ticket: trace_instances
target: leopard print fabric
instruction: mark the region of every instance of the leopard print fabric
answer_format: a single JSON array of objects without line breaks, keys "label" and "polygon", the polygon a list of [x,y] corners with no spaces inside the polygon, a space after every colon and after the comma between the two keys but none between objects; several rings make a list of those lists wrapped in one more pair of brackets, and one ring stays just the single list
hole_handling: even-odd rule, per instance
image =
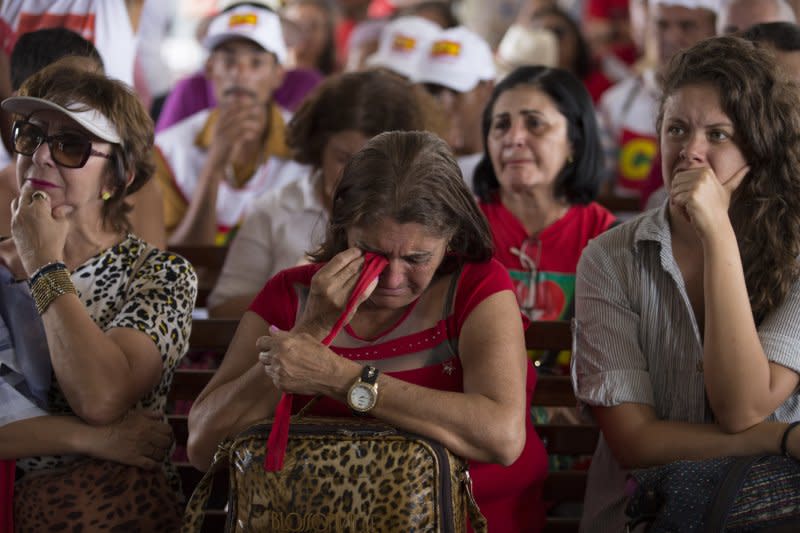
[{"label": "leopard print fabric", "polygon": [[[231,531],[249,531],[436,532],[462,533],[466,530],[465,517],[468,495],[465,481],[466,463],[439,445],[420,437],[407,436],[384,424],[370,420],[310,417],[301,421],[293,421],[283,469],[279,472],[265,472],[263,467],[265,446],[270,426],[255,426],[237,436],[219,456],[229,458],[230,485],[228,526]],[[210,486],[202,482],[188,505],[184,531],[200,531],[198,521],[202,519],[202,504]],[[307,434],[298,428],[322,426],[329,429]],[[451,490],[449,495],[440,492],[444,480],[449,480]]]},{"label": "leopard print fabric", "polygon": [[[123,241],[90,259],[71,274],[72,281],[91,318],[105,331],[115,328],[133,328],[149,335],[162,355],[163,372],[159,384],[136,404],[135,408],[164,412],[168,393],[176,367],[188,348],[192,312],[197,292],[197,277],[190,263],[176,254],[151,248],[149,255],[137,270],[134,279],[130,279],[139,256],[148,249],[147,244],[136,236],[128,235]],[[65,456],[26,457],[16,462],[21,472],[59,467],[75,458]],[[74,414],[54,376],[49,395],[49,413],[54,414]],[[174,468],[167,459],[164,465],[173,488],[180,493],[180,481]]]},{"label": "leopard print fabric", "polygon": [[[174,497],[170,497],[172,490],[164,476],[157,473],[108,461],[85,459],[73,463],[56,471],[43,471],[31,473],[15,486],[14,515],[16,533],[38,533],[48,531],[99,531],[135,533],[175,533],[180,528],[181,506]],[[128,494],[129,498],[121,499],[120,494]]]}]

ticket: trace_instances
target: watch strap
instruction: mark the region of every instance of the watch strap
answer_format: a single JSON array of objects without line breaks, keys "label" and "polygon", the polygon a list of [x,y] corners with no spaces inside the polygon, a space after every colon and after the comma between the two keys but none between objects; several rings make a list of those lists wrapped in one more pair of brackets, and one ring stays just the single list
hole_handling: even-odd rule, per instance
[{"label": "watch strap", "polygon": [[[375,385],[380,371],[376,367],[369,365],[365,365],[362,370],[360,377],[356,379],[351,388],[359,383],[365,383],[369,385]],[[368,415],[370,411],[360,411],[351,407],[352,414],[359,417]],[[349,396],[348,401],[349,403]]]},{"label": "watch strap", "polygon": [[367,365],[363,368],[360,379],[364,382],[370,384],[374,384],[377,380],[378,375],[379,371],[375,366]]}]

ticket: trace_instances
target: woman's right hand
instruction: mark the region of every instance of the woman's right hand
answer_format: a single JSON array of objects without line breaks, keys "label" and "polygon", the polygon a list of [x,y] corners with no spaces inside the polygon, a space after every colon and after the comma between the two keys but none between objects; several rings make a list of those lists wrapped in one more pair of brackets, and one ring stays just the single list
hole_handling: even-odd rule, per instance
[{"label": "woman's right hand", "polygon": [[22,263],[28,275],[31,276],[42,266],[49,263],[63,260],[64,249],[69,228],[68,215],[73,211],[73,207],[65,204],[53,208],[50,196],[41,191],[35,191],[24,185],[19,196],[12,201],[12,209],[11,232]]},{"label": "woman's right hand", "polygon": [[[362,250],[354,246],[336,255],[313,276],[310,287],[309,296],[302,315],[294,330],[308,333],[319,340],[324,339],[333,327],[344,310],[364,264],[364,255]],[[368,298],[374,287],[366,289],[351,312],[351,318],[360,304]]]},{"label": "woman's right hand", "polygon": [[129,412],[116,422],[105,426],[88,426],[89,430],[86,435],[86,454],[95,457],[147,469],[153,469],[159,466],[169,452],[174,441],[171,426],[161,421],[161,415],[155,412],[139,410]]}]

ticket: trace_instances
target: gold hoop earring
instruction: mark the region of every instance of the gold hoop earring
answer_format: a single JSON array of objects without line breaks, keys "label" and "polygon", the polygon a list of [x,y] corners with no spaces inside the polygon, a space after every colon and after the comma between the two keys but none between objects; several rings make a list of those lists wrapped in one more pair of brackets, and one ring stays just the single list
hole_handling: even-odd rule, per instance
[{"label": "gold hoop earring", "polygon": [[104,202],[109,200],[110,199],[112,195],[110,192],[106,191],[105,191],[101,193],[101,198]]}]

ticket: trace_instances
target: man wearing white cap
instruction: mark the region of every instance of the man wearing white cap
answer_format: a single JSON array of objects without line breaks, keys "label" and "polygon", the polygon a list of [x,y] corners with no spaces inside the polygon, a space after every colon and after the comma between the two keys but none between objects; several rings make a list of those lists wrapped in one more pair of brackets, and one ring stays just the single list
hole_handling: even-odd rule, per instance
[{"label": "man wearing white cap", "polygon": [[282,81],[287,52],[278,15],[271,10],[258,4],[241,3],[231,6],[212,20],[203,44],[210,52],[206,65],[206,75],[212,83],[218,104],[216,108],[200,111],[164,130],[156,136],[157,160],[156,176],[163,190],[165,223],[171,244],[225,244],[230,231],[240,223],[253,198],[298,176],[289,172],[283,172],[288,154],[284,138],[285,125],[281,112],[273,102],[273,93]]},{"label": "man wearing white cap", "polygon": [[614,182],[616,193],[626,195],[639,195],[647,180],[657,151],[655,122],[661,90],[657,81],[659,70],[664,67],[674,54],[716,34],[717,0],[654,0],[649,9],[650,26],[655,33],[657,53],[656,66],[637,75],[623,80],[606,91],[598,105],[598,119],[606,152],[606,178]]},{"label": "man wearing white cap", "polygon": [[378,45],[378,50],[366,59],[366,66],[374,68],[384,68],[413,81],[416,70],[416,66],[421,56],[429,50],[430,44],[442,29],[437,24],[427,19],[417,16],[402,16],[390,22],[381,30]]},{"label": "man wearing white cap", "polygon": [[422,84],[438,99],[450,121],[448,131],[447,141],[455,153],[465,179],[471,189],[473,172],[483,153],[481,123],[483,110],[493,90],[496,71],[492,51],[484,39],[462,26],[441,31],[417,64],[415,81]]},{"label": "man wearing white cap", "polygon": [[757,24],[773,22],[788,22],[793,23],[797,22],[793,8],[784,0],[723,0],[718,19],[718,34],[728,34],[743,31]]}]

